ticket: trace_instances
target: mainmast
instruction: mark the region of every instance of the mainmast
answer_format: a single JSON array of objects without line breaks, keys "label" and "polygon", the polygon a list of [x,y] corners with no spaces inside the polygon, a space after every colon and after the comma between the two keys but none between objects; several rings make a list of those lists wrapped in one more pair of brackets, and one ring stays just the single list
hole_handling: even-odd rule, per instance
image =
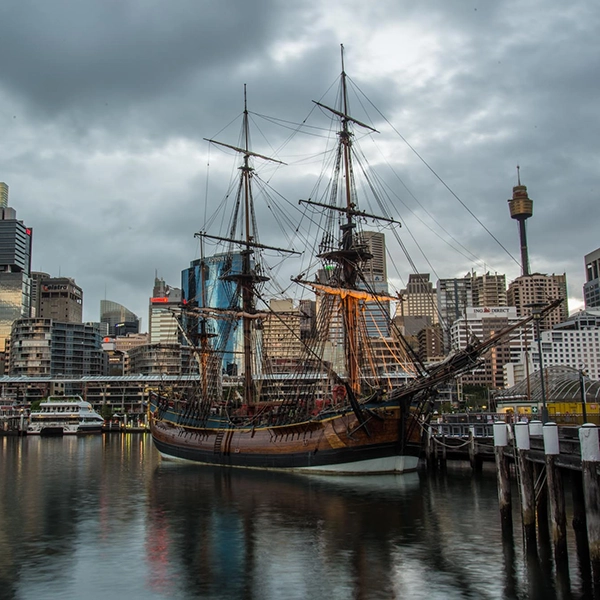
[{"label": "mainmast", "polygon": [[[340,286],[339,294],[346,346],[346,366],[347,384],[356,396],[361,392],[360,375],[359,318],[361,299],[359,294],[345,293],[346,290],[356,290],[359,271],[358,265],[373,257],[366,245],[359,240],[356,234],[356,217],[360,215],[353,198],[354,180],[352,165],[352,134],[348,124],[353,123],[375,132],[373,128],[351,117],[349,113],[347,82],[344,64],[344,49],[342,44],[341,51],[342,72],[341,77],[341,110],[335,110],[316,101],[316,104],[340,117],[341,128],[338,134],[338,163],[341,167],[341,175],[344,181],[343,196],[345,200],[345,207],[336,207],[334,197],[329,208],[345,213],[345,222],[340,225],[341,239],[338,248],[320,254],[319,258],[337,263],[338,280],[334,283]],[[382,220],[393,221],[385,218]]]}]

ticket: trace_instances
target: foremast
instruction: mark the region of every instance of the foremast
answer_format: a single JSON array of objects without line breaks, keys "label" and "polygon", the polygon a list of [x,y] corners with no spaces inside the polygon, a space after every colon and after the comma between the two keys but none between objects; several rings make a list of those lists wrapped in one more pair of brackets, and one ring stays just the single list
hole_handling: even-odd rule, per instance
[{"label": "foremast", "polygon": [[[256,393],[254,383],[253,361],[254,347],[252,337],[252,324],[258,315],[256,309],[256,296],[257,286],[270,280],[255,268],[254,254],[256,249],[268,249],[290,253],[296,252],[280,248],[263,245],[257,242],[257,232],[252,191],[252,179],[254,170],[250,163],[252,157],[281,164],[284,162],[250,151],[249,118],[246,88],[244,84],[244,105],[242,129],[242,148],[211,139],[205,141],[228,148],[242,155],[242,163],[239,168],[240,173],[235,211],[228,238],[210,235],[204,232],[195,233],[195,237],[212,239],[229,243],[231,247],[236,246],[240,248],[241,266],[239,272],[224,273],[219,279],[235,283],[241,298],[241,308],[243,360],[243,401],[248,407],[256,401]],[[241,239],[235,239],[236,233],[241,233]]]}]

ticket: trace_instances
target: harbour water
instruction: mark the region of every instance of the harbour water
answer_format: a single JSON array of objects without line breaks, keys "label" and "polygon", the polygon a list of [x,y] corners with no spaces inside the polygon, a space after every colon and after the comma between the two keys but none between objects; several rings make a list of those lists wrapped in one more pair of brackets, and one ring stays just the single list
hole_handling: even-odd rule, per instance
[{"label": "harbour water", "polygon": [[495,473],[491,468],[475,478],[468,469],[452,468],[445,474],[416,474],[362,478],[322,478],[175,464],[160,460],[148,434],[110,434],[75,438],[0,438],[0,599],[20,600],[125,598],[129,600],[187,599],[234,600],[284,600],[497,599],[585,598],[573,542],[569,542],[570,581],[556,586],[548,541],[540,545],[539,558],[525,560],[516,513],[514,543],[501,539]]}]

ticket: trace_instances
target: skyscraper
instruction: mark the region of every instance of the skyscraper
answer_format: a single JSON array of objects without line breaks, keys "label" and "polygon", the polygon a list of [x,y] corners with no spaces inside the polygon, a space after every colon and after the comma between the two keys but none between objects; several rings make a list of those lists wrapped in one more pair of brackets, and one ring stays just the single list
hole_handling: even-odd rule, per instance
[{"label": "skyscraper", "polygon": [[83,301],[83,292],[73,279],[66,277],[61,277],[55,278],[47,277],[39,281],[36,287],[36,316],[40,318],[50,318],[56,321],[68,323],[82,323]]},{"label": "skyscraper", "polygon": [[541,330],[548,330],[559,323],[565,321],[568,315],[566,274],[548,275],[534,273],[519,277],[509,284],[507,292],[508,305],[516,307],[518,316],[522,318],[532,314],[532,305],[544,305],[559,298],[564,300],[561,305],[541,320],[540,325]]},{"label": "skyscraper", "polygon": [[[373,256],[364,263],[363,270],[365,281],[363,287],[367,287],[370,291],[383,294],[388,294],[387,266],[386,257],[385,235],[379,232],[371,231],[365,231],[360,234],[360,241],[368,246],[368,251]],[[390,317],[390,304],[389,301],[365,302],[365,320],[368,337],[389,337],[390,333],[389,323]]]},{"label": "skyscraper", "polygon": [[[190,308],[199,307],[212,307],[225,310],[239,310],[240,306],[239,294],[236,293],[237,284],[226,276],[242,272],[242,253],[223,253],[192,261],[189,268],[182,271],[182,302]],[[225,319],[204,318],[205,332],[213,335],[213,346],[222,358],[222,370],[232,376],[243,372],[241,320],[233,316]],[[202,324],[202,317],[198,317],[193,324],[188,318],[187,328],[193,344],[198,345],[198,338]]]},{"label": "skyscraper", "polygon": [[149,308],[149,326],[150,344],[178,344],[181,337],[181,331],[178,323],[178,319],[181,312],[182,291],[178,288],[173,288],[166,284],[164,279],[156,277]]},{"label": "skyscraper", "polygon": [[6,339],[10,336],[12,324],[15,320],[29,317],[31,313],[30,293],[31,281],[30,277],[31,265],[32,229],[25,226],[22,221],[17,220],[16,210],[8,206],[8,186],[0,181],[0,353],[4,352]]},{"label": "skyscraper", "polygon": [[100,307],[100,322],[109,324],[109,335],[114,336],[126,335],[128,333],[139,333],[140,320],[135,314],[119,303],[107,300],[101,300]]},{"label": "skyscraper", "polygon": [[439,323],[437,303],[437,291],[430,280],[429,272],[424,274],[409,274],[408,283],[406,289],[402,290],[401,294],[403,298],[402,303],[402,315],[405,317],[429,317],[432,324]]},{"label": "skyscraper", "polygon": [[586,280],[583,287],[585,308],[600,308],[600,248],[584,256],[586,272]]}]

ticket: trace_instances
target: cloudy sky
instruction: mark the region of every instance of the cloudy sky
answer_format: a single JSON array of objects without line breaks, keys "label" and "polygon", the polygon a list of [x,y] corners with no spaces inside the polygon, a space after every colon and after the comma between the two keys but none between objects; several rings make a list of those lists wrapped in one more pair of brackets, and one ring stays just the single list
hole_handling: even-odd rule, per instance
[{"label": "cloudy sky", "polygon": [[[461,276],[470,270],[506,273],[508,282],[520,274],[517,224],[509,218],[507,201],[516,182],[516,165],[534,203],[534,217],[528,221],[531,269],[540,273],[567,273],[571,312],[581,306],[585,254],[600,247],[598,199],[600,120],[598,104],[600,81],[600,10],[592,0],[448,1],[409,2],[402,0],[309,0],[293,3],[286,0],[176,0],[168,3],[155,0],[9,0],[0,7],[0,178],[10,186],[9,203],[34,234],[33,269],[74,278],[84,291],[84,320],[98,320],[100,299],[106,298],[123,304],[147,321],[147,309],[155,274],[178,288],[181,272],[200,252],[193,234],[203,228],[207,203],[219,202],[219,177],[225,192],[229,174],[218,155],[204,140],[223,132],[222,142],[237,144],[237,133],[224,129],[242,110],[243,84],[247,84],[250,111],[292,122],[303,121],[340,73],[340,44],[344,44],[346,72],[388,121],[373,122],[381,132],[376,142],[397,175],[398,212],[417,270],[432,273],[432,278]],[[310,149],[306,141],[287,144],[276,156],[290,166],[276,171],[270,183],[290,199],[309,197],[317,172],[307,157],[320,151],[318,135]],[[270,145],[254,134],[254,151],[271,155],[280,142]],[[453,253],[458,241],[470,252]],[[411,270],[406,262],[398,286]]]}]

